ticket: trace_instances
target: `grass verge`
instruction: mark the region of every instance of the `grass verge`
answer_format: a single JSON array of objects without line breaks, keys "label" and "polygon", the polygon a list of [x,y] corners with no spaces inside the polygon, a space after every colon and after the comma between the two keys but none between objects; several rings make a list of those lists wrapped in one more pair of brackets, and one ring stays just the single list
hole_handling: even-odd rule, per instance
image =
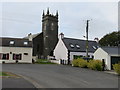
[{"label": "grass verge", "polygon": [[56,64],[49,61],[50,60],[43,59],[39,59],[34,63],[39,64]]},{"label": "grass verge", "polygon": [[0,76],[3,77],[11,77],[15,78],[19,78],[21,77],[17,75],[10,72],[0,72]]},{"label": "grass verge", "polygon": [[0,76],[10,76],[8,73],[4,72],[0,72]]}]

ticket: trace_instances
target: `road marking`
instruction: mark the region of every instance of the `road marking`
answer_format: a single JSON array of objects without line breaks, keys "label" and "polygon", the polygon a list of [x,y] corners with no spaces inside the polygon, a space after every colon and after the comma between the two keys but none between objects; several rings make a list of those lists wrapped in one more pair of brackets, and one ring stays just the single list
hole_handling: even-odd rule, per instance
[{"label": "road marking", "polygon": [[19,76],[23,77],[23,78],[31,83],[37,88],[44,88],[44,87],[40,85],[34,80],[25,76],[19,74]]}]

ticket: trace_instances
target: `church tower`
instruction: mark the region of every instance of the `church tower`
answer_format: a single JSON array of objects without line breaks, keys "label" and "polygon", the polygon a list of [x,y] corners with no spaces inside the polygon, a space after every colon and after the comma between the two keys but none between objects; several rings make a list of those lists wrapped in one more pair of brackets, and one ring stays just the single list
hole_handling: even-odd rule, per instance
[{"label": "church tower", "polygon": [[46,15],[43,10],[42,21],[42,25],[43,39],[43,56],[46,58],[49,54],[49,56],[53,56],[53,51],[58,41],[58,12],[57,10],[56,15],[50,14],[49,9],[48,7]]}]

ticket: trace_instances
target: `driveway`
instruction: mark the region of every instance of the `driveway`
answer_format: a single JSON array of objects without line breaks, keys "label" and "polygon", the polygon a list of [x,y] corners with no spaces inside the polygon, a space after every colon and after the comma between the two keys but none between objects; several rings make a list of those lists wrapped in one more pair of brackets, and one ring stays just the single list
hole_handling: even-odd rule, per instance
[{"label": "driveway", "polygon": [[59,65],[37,64],[3,64],[2,66],[2,70],[5,71],[14,73],[22,76],[27,80],[29,81],[38,88],[118,88],[118,77],[114,75],[108,74],[104,72],[95,71],[87,69],[80,68],[68,66],[69,65]]}]

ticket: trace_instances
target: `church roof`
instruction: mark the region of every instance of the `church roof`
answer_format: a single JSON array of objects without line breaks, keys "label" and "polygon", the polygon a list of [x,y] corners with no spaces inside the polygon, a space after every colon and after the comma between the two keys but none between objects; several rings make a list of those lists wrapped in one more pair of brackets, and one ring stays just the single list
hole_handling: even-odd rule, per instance
[{"label": "church roof", "polygon": [[[71,38],[65,38],[65,37],[62,39],[65,45],[69,51],[80,52],[86,52],[86,40],[77,39]],[[97,42],[95,41],[90,41],[89,39],[88,44],[88,51],[91,52],[95,52],[95,51],[99,46]]]}]

